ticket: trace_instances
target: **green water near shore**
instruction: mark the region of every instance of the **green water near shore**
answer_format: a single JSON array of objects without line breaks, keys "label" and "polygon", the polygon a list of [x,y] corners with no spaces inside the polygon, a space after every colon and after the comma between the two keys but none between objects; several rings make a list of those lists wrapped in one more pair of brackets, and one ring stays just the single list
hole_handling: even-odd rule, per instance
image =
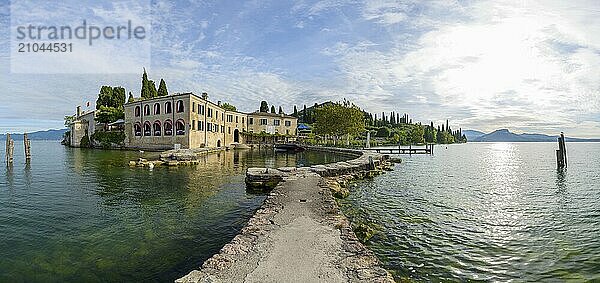
[{"label": "green water near shore", "polygon": [[403,163],[395,166],[395,170],[373,179],[356,182],[348,198],[341,201],[342,210],[356,223],[363,222],[372,223],[380,230],[367,244],[399,281],[404,279],[419,282],[513,281],[518,282],[600,282],[600,143],[567,143],[569,167],[565,170],[556,170],[555,143],[472,143],[460,145],[438,146],[434,156],[421,155],[403,156]]},{"label": "green water near shore", "polygon": [[55,142],[32,141],[33,160],[28,165],[22,160],[22,147],[15,147],[15,162],[13,166],[0,165],[0,282],[170,282],[197,267],[233,238],[264,200],[265,196],[246,193],[243,176],[247,167],[272,167],[319,164],[345,160],[349,158],[324,152],[307,152],[296,154],[279,154],[272,151],[230,151],[201,157],[199,166],[174,168],[158,167],[153,170],[128,167],[127,162],[138,158],[140,153],[128,151],[106,151],[66,148]]}]

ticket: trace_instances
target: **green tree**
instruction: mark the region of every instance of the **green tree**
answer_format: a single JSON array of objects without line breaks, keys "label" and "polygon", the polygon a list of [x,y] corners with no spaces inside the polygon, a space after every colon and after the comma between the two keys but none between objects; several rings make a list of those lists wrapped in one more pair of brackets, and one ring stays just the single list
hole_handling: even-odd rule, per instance
[{"label": "green tree", "polygon": [[100,92],[96,101],[96,109],[99,109],[101,105],[102,106],[112,106],[113,94],[113,88],[109,86],[102,86],[100,90]]},{"label": "green tree", "polygon": [[130,103],[135,101],[133,94],[130,92],[129,93],[128,101],[126,102]]},{"label": "green tree", "polygon": [[118,108],[105,106],[100,106],[100,107],[97,112],[96,117],[97,121],[101,123],[107,124],[124,118],[124,114],[122,110]]},{"label": "green tree", "polygon": [[336,139],[344,135],[356,135],[365,131],[365,119],[362,111],[356,106],[345,100],[340,103],[333,103],[312,109],[315,113],[315,133],[322,135],[330,135],[335,137]]},{"label": "green tree", "polygon": [[147,74],[145,68],[142,76],[141,94],[141,98],[144,99],[148,99],[152,97],[148,86],[149,81],[148,80]]},{"label": "green tree", "polygon": [[148,87],[150,95],[150,98],[153,98],[158,97],[158,94],[155,83],[153,80],[149,80],[148,83],[147,87]]},{"label": "green tree", "polygon": [[419,144],[424,143],[424,129],[421,125],[417,125],[413,127],[412,127],[410,131],[410,142],[413,144]]},{"label": "green tree", "polygon": [[162,78],[160,81],[158,90],[157,95],[160,96],[164,96],[168,95],[168,92],[166,84],[164,80]]},{"label": "green tree", "polygon": [[[115,87],[106,86],[102,86],[99,94],[96,103],[97,114],[96,114],[98,122],[106,124],[116,121],[124,118],[124,106],[126,98],[126,92],[124,88],[119,86]],[[131,93],[129,97],[132,97]]]},{"label": "green tree", "polygon": [[237,111],[237,108],[234,106],[228,103],[224,103],[221,105],[221,109],[222,108],[228,111]]},{"label": "green tree", "polygon": [[298,118],[298,113],[296,105],[294,105],[294,108],[292,116]]},{"label": "green tree", "polygon": [[270,112],[274,114],[276,113],[274,105],[271,106],[271,111]]},{"label": "green tree", "polygon": [[117,108],[122,108],[126,101],[126,92],[124,88],[120,86],[118,86],[113,88],[112,97],[109,106]]},{"label": "green tree", "polygon": [[75,115],[68,115],[64,117],[64,125],[65,127],[69,127],[70,124],[75,121],[76,118]]},{"label": "green tree", "polygon": [[268,104],[266,101],[261,101],[260,108],[259,112],[264,112],[264,113],[268,112],[269,109]]},{"label": "green tree", "polygon": [[392,133],[390,129],[390,128],[383,126],[385,127],[380,127],[377,131],[376,137],[381,137],[386,138],[390,137]]},{"label": "green tree", "polygon": [[284,113],[281,106],[279,106],[278,113],[280,114],[284,114]]},{"label": "green tree", "polygon": [[306,123],[308,122],[307,119],[307,108],[305,104],[303,107],[303,109],[302,122]]}]

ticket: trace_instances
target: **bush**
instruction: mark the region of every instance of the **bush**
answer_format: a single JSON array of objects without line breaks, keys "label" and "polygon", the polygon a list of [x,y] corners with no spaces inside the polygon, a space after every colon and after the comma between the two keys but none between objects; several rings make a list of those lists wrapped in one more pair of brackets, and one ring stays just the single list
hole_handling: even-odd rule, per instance
[{"label": "bush", "polygon": [[88,136],[86,135],[82,137],[80,141],[80,147],[87,148],[91,147],[90,146],[90,140]]},{"label": "bush", "polygon": [[102,148],[110,148],[114,146],[112,145],[122,146],[124,145],[125,135],[125,133],[120,131],[116,132],[106,132],[98,131],[100,132],[96,132],[91,136],[92,140],[98,143],[99,143]]}]

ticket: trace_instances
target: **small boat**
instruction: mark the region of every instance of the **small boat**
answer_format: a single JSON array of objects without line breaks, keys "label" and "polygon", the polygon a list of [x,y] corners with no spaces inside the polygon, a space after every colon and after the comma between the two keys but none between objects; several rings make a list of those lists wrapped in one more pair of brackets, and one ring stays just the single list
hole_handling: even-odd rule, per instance
[{"label": "small boat", "polygon": [[305,148],[297,144],[289,143],[283,143],[279,144],[275,144],[273,148],[277,151],[292,151],[297,152],[306,150],[305,149]]}]

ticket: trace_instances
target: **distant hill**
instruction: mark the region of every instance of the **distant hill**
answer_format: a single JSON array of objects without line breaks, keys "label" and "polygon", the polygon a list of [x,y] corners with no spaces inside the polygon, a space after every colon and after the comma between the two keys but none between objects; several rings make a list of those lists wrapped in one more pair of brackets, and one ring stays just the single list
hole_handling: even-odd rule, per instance
[{"label": "distant hill", "polygon": [[[50,129],[52,130],[40,131],[28,133],[28,138],[31,140],[62,140],[63,134],[68,130],[66,129]],[[14,140],[22,140],[23,138],[23,134],[13,133],[11,133],[11,138]],[[6,139],[6,135],[4,134],[0,134],[0,141],[4,141]]]},{"label": "distant hill", "polygon": [[474,130],[463,130],[462,132],[466,137],[468,141],[471,141],[484,135],[485,135],[485,133],[480,131]]},{"label": "distant hill", "polygon": [[[468,141],[473,142],[556,142],[558,137],[559,136],[553,136],[542,134],[530,134],[526,133],[520,134],[516,134],[511,132],[507,129],[500,129],[493,132],[476,137],[472,139],[468,139]],[[571,138],[567,137],[566,140],[568,142],[600,142],[600,139],[591,139]]]}]

